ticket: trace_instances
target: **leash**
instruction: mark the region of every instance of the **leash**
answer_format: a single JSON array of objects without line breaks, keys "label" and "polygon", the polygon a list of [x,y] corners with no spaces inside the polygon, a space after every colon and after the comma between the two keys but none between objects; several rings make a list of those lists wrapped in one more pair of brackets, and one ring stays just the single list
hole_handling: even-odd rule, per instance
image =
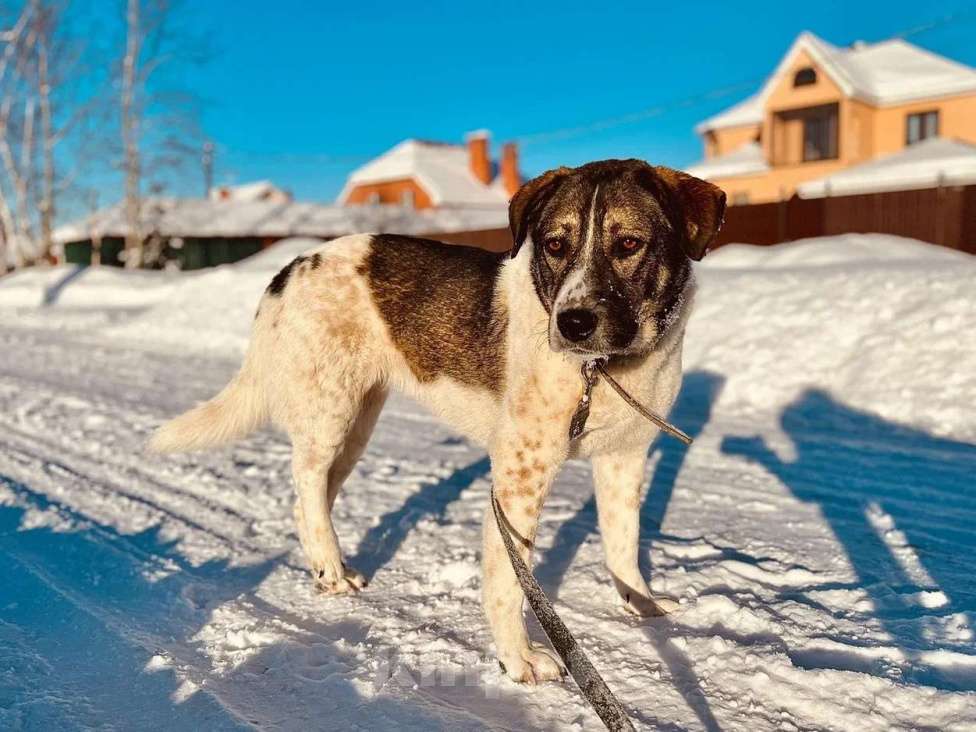
[{"label": "leash", "polygon": [[[634,728],[624,708],[592,664],[569,630],[559,617],[550,601],[516,549],[510,531],[510,526],[495,496],[493,484],[490,497],[497,526],[514,572],[533,612],[543,630],[587,701],[610,732],[633,732]],[[640,414],[664,431],[686,444],[691,444],[691,437],[632,398],[606,370],[606,358],[587,360],[581,367],[584,390],[570,423],[569,433],[570,441],[578,438],[584,428],[590,412],[592,389],[596,382],[598,373],[603,376],[620,397]]]},{"label": "leash", "polygon": [[609,730],[613,732],[633,732],[634,728],[621,704],[611,691],[566,626],[558,616],[549,600],[517,551],[500,507],[492,489],[491,500],[497,524],[514,571],[532,610],[550,641],[585,698]]},{"label": "leash", "polygon": [[[643,406],[627,393],[613,377],[612,378],[606,369],[606,359],[596,359],[586,363],[594,364],[594,368],[600,373],[621,398],[636,411],[663,431],[678,439],[687,446],[694,442],[690,436],[655,413]],[[584,364],[584,371],[588,364]]]}]

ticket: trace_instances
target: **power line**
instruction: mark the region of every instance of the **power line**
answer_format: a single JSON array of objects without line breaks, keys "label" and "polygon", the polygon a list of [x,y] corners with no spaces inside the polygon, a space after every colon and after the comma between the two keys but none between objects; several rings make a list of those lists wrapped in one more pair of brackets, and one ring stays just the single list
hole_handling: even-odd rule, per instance
[{"label": "power line", "polygon": [[562,128],[515,137],[520,144],[527,145],[569,139],[593,132],[597,132],[623,125],[631,124],[662,115],[671,111],[695,106],[703,102],[721,98],[753,88],[765,78],[756,78],[713,89],[698,94],[651,107],[635,112],[602,119],[582,125]]},{"label": "power line", "polygon": [[[571,139],[658,117],[673,111],[693,107],[705,102],[722,98],[754,89],[769,78],[764,76],[717,87],[686,97],[659,104],[637,111],[600,119],[586,123],[513,136],[515,140],[524,146],[538,145]],[[376,156],[368,155],[337,155],[322,153],[303,154],[284,152],[261,152],[234,150],[232,154],[248,157],[258,157],[284,163],[290,162],[313,163],[321,165],[352,165],[365,162]],[[976,15],[976,5],[972,5],[928,22],[914,26],[889,36],[882,40],[906,39],[958,21],[969,16]]]},{"label": "power line", "polygon": [[898,34],[893,35],[891,38],[904,39],[915,36],[957,21],[968,16],[976,15],[976,6],[970,6],[964,9],[959,10],[932,21],[915,26]]},{"label": "power line", "polygon": [[[525,145],[544,143],[575,138],[580,136],[646,120],[679,109],[691,107],[703,102],[724,97],[741,91],[753,89],[769,77],[758,77],[750,80],[712,89],[695,95],[655,106],[637,112],[600,119],[586,124],[538,132],[522,136],[516,136],[516,140]],[[904,39],[927,32],[958,21],[968,16],[976,14],[976,6],[970,6],[963,9],[894,34],[883,40]]]}]

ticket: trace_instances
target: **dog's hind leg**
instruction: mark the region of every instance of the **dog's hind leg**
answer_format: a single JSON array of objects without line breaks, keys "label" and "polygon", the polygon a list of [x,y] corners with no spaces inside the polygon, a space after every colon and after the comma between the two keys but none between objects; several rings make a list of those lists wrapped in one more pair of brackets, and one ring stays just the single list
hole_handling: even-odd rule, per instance
[{"label": "dog's hind leg", "polygon": [[330,468],[328,479],[328,504],[331,509],[342,486],[365,449],[388,395],[388,388],[378,385],[371,388],[364,396],[357,416],[347,436],[342,449]]},{"label": "dog's hind leg", "polygon": [[344,565],[338,540],[332,520],[331,510],[342,483],[348,475],[365,446],[385,399],[385,389],[374,388],[367,391],[361,400],[338,396],[303,427],[300,435],[292,431],[293,451],[293,473],[297,494],[295,515],[299,537],[309,562],[316,587],[327,593],[336,594],[359,590],[367,583],[361,574]]}]

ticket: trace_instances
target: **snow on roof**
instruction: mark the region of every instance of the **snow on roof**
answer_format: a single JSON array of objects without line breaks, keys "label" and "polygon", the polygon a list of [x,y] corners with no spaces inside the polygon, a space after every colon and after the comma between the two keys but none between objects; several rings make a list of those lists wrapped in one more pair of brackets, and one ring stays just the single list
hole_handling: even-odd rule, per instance
[{"label": "snow on roof", "polygon": [[[417,211],[406,207],[383,205],[344,206],[299,202],[251,201],[220,200],[156,197],[143,200],[145,231],[156,232],[167,237],[210,238],[311,236],[321,238],[331,238],[352,233],[375,232],[394,232],[406,234],[426,234],[506,228],[508,224],[507,205],[502,201],[492,206],[458,207]],[[100,237],[124,237],[128,229],[125,220],[123,202],[57,228],[52,236],[60,244]]]},{"label": "snow on roof", "polygon": [[271,199],[280,201],[291,200],[291,195],[286,191],[276,186],[270,180],[261,180],[243,184],[215,186],[210,192],[210,198],[214,200],[233,201],[257,201]]},{"label": "snow on roof", "polygon": [[976,70],[898,39],[872,44],[857,44],[850,48],[838,48],[808,32],[803,32],[796,39],[775,70],[757,94],[702,122],[695,127],[698,134],[713,129],[760,123],[765,100],[784,74],[790,69],[797,54],[805,51],[814,61],[840,88],[846,96],[860,99],[877,106],[885,106],[976,91]]},{"label": "snow on roof", "polygon": [[465,146],[409,139],[396,145],[390,150],[357,169],[348,178],[346,184],[338,199],[338,203],[344,203],[349,193],[355,186],[411,178],[416,180],[430,196],[434,206],[471,206],[507,204],[508,198],[503,189],[480,182],[469,169],[468,150]]},{"label": "snow on roof", "polygon": [[700,134],[712,129],[761,124],[763,116],[763,101],[760,94],[756,93],[744,100],[711,117],[696,125],[695,131]]},{"label": "snow on roof", "polygon": [[943,185],[960,185],[976,183],[976,146],[961,141],[939,138],[930,138],[887,156],[845,169],[837,173],[800,185],[797,192],[803,198],[817,198],[825,196],[927,188]]},{"label": "snow on roof", "polygon": [[769,166],[765,159],[761,145],[757,142],[749,142],[731,152],[717,157],[707,159],[695,165],[686,168],[686,173],[705,179],[742,175],[769,171]]}]

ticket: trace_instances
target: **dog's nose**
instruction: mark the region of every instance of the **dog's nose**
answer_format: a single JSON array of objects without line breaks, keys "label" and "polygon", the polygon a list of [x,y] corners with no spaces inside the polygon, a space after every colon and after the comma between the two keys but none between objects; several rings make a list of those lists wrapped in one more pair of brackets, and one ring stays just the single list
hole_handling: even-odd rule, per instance
[{"label": "dog's nose", "polygon": [[560,332],[566,339],[572,342],[579,342],[585,340],[595,331],[598,320],[596,314],[589,310],[576,308],[560,312],[557,317],[557,325]]}]

